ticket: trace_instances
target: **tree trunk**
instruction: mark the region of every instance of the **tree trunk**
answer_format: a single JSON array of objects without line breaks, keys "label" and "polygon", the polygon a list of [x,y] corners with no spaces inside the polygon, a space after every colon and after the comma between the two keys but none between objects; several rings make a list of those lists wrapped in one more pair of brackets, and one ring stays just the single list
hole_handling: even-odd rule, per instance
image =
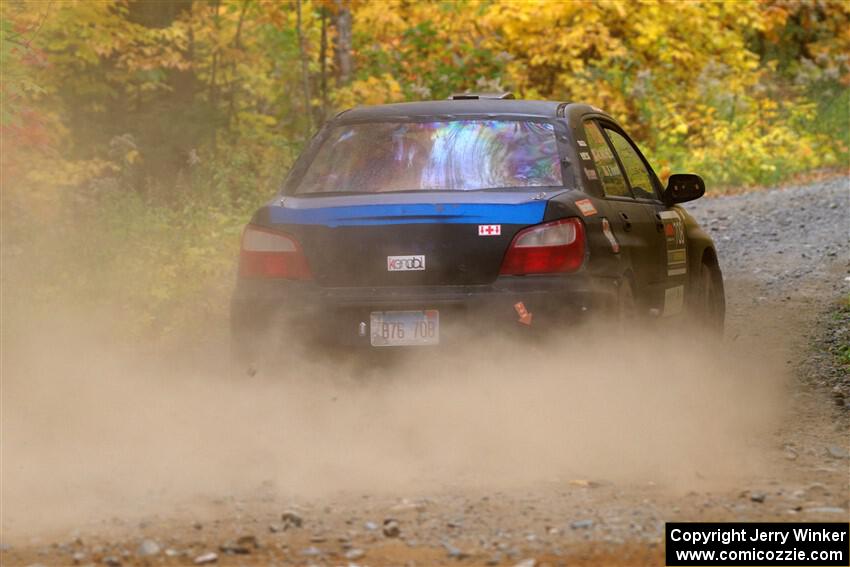
[{"label": "tree trunk", "polygon": [[337,71],[337,86],[343,86],[347,84],[351,81],[353,72],[352,52],[352,14],[347,0],[334,0],[337,7],[335,21],[336,33],[335,55]]},{"label": "tree trunk", "polygon": [[308,61],[302,26],[302,0],[296,0],[296,8],[297,12],[296,29],[301,63],[304,104],[304,114],[306,119],[305,130],[305,142],[312,132],[312,118],[310,104],[310,90]]},{"label": "tree trunk", "polygon": [[[218,148],[217,144],[218,140],[217,114],[218,110],[218,95],[217,74],[219,59],[219,51],[217,48],[213,53],[212,57],[211,74],[209,82],[209,100],[210,108],[213,114],[214,120],[212,128],[212,149],[213,159],[217,159]],[[216,30],[216,35],[218,35],[220,26],[219,17],[220,0],[215,0],[213,8],[214,10],[214,22]]]},{"label": "tree trunk", "polygon": [[[193,129],[186,116],[193,107],[196,93],[199,87],[195,70],[191,66],[186,69],[172,68],[165,70],[164,84],[169,88],[147,93],[140,89],[136,91],[135,112],[130,99],[126,102],[129,115],[133,116],[135,124],[129,129],[136,139],[139,147],[145,157],[143,161],[133,166],[138,191],[166,201],[177,193],[170,188],[179,188],[178,178],[185,165],[189,151],[198,145],[200,136],[197,129]],[[127,21],[151,29],[166,29],[173,25],[177,20],[191,15],[192,0],[179,0],[151,2],[142,0],[134,0],[127,3]],[[181,54],[182,60],[194,64],[191,37],[188,46]],[[150,190],[164,189],[165,193],[151,194]],[[177,117],[171,120],[162,119],[167,114]],[[122,117],[115,120],[120,123],[124,121]]]},{"label": "tree trunk", "polygon": [[327,38],[327,8],[321,7],[321,29],[320,52],[319,56],[320,60],[320,87],[322,100],[321,113],[321,122],[325,121],[327,117],[328,105],[327,78],[327,49],[328,45]]},{"label": "tree trunk", "polygon": [[[237,26],[232,44],[235,50],[242,50],[241,39],[241,35],[244,21],[248,5],[248,0],[243,0]],[[238,82],[232,82],[229,86],[229,95],[228,110],[226,124],[228,129],[230,129],[234,117],[236,104],[236,91],[238,86]],[[231,77],[236,76],[236,60],[231,61],[230,72]]]}]

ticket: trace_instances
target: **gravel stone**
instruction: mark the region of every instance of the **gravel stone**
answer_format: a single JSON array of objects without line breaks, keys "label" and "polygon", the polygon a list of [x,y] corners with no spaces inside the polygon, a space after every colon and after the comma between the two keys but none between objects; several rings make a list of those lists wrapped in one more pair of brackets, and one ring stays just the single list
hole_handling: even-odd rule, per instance
[{"label": "gravel stone", "polygon": [[447,553],[448,557],[454,559],[458,560],[462,560],[468,558],[469,554],[457,547],[449,543],[444,543],[443,546]]},{"label": "gravel stone", "polygon": [[766,494],[762,492],[753,492],[752,494],[751,492],[749,497],[752,502],[761,503],[765,502],[766,498]]},{"label": "gravel stone", "polygon": [[310,546],[301,551],[301,555],[307,557],[316,557],[322,555],[322,550],[314,546]]},{"label": "gravel stone", "polygon": [[160,546],[156,541],[149,539],[144,539],[140,544],[137,550],[137,555],[144,557],[158,555],[161,550]]},{"label": "gravel stone", "polygon": [[284,530],[291,528],[301,528],[303,525],[303,519],[297,512],[290,510],[283,512],[281,519]]},{"label": "gravel stone", "polygon": [[399,524],[396,520],[392,519],[386,519],[383,523],[382,531],[384,536],[390,538],[394,538],[399,537],[401,532]]},{"label": "gravel stone", "polygon": [[260,547],[257,537],[252,534],[245,534],[236,539],[236,543],[239,545],[256,549]]},{"label": "gravel stone", "polygon": [[229,541],[219,546],[219,551],[231,555],[246,555],[251,553],[251,549],[247,546],[243,545],[233,541]]},{"label": "gravel stone", "polygon": [[844,448],[837,445],[830,445],[827,449],[829,456],[835,459],[850,459],[850,453]]},{"label": "gravel stone", "polygon": [[814,507],[810,508],[806,508],[804,511],[808,513],[819,514],[841,514],[846,516],[848,512],[846,509],[839,507]]},{"label": "gravel stone", "polygon": [[208,564],[214,563],[218,561],[218,555],[213,552],[208,552],[197,556],[194,558],[193,563],[197,565]]}]

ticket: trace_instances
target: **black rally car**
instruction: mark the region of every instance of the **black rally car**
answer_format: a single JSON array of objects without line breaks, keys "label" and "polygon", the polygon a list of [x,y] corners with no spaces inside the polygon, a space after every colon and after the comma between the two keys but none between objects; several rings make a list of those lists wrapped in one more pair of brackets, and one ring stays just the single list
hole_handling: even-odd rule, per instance
[{"label": "black rally car", "polygon": [[701,197],[705,188],[698,175],[673,174],[665,188],[632,140],[610,116],[588,104],[513,100],[511,96],[466,94],[439,101],[359,107],[341,113],[323,127],[292,168],[279,194],[258,210],[244,230],[237,285],[232,300],[232,331],[237,354],[251,359],[264,347],[260,339],[282,330],[287,340],[332,342],[376,348],[430,345],[459,341],[463,331],[487,333],[518,327],[559,329],[576,321],[579,314],[610,312],[657,318],[691,315],[713,329],[722,329],[725,308],[723,282],[713,241],[678,204]]}]

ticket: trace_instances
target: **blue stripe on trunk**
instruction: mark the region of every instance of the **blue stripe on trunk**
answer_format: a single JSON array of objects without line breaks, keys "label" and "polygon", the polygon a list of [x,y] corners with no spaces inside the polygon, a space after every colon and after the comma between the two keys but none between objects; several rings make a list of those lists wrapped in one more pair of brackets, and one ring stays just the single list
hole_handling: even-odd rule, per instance
[{"label": "blue stripe on trunk", "polygon": [[270,221],[275,224],[323,225],[328,227],[347,226],[368,226],[372,225],[445,223],[454,224],[509,224],[530,225],[542,222],[546,206],[545,200],[515,204],[401,204],[367,205],[296,209],[277,206],[269,207]]}]

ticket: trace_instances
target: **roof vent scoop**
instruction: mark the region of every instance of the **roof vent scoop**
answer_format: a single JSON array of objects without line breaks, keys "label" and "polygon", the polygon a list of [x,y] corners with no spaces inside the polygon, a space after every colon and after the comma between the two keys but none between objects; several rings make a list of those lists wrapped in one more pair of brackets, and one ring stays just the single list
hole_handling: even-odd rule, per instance
[{"label": "roof vent scoop", "polygon": [[506,92],[501,93],[462,93],[452,94],[449,98],[449,100],[476,100],[480,99],[499,100],[515,99],[514,93]]}]

